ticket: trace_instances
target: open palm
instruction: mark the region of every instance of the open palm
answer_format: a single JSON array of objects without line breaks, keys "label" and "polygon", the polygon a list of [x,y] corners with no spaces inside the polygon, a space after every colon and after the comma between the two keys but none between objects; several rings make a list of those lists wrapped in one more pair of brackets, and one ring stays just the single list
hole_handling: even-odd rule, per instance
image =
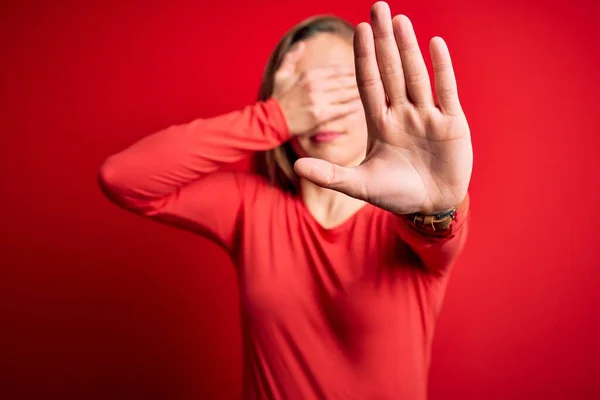
[{"label": "open palm", "polygon": [[443,39],[436,37],[430,41],[430,47],[438,105],[435,103],[427,69],[419,48],[410,20],[404,14],[392,18],[389,7],[385,2],[377,2],[371,9],[372,28],[367,22],[357,25],[354,41],[354,47],[357,81],[367,121],[369,139],[366,157],[358,167],[342,167],[323,160],[304,158],[297,161],[295,169],[299,175],[321,186],[333,189],[366,201],[397,214],[424,213],[435,213],[455,207],[465,198],[472,172],[473,156],[469,127],[458,98],[456,82],[448,49]]}]

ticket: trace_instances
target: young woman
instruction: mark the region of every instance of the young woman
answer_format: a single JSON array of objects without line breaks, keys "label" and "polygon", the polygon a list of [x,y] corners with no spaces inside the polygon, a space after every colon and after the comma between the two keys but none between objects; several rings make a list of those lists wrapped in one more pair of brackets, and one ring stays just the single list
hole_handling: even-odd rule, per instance
[{"label": "young woman", "polygon": [[[244,350],[244,399],[425,399],[432,335],[451,267],[462,248],[467,235],[468,189],[472,168],[472,149],[468,124],[460,105],[448,50],[442,38],[431,39],[430,46],[438,103],[434,101],[428,73],[410,22],[403,14],[392,19],[388,5],[379,1],[371,10],[372,23],[353,26],[335,17],[315,17],[296,26],[281,40],[268,64],[258,102],[239,111],[168,128],[143,139],[107,160],[100,171],[100,183],[112,201],[141,215],[199,233],[221,244],[232,257],[239,279]],[[223,172],[221,167],[255,155],[257,169],[252,173]]]}]

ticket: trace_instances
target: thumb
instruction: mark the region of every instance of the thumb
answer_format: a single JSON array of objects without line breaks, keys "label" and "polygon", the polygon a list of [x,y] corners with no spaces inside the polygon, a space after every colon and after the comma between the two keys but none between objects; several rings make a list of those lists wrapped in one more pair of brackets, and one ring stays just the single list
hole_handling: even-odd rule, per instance
[{"label": "thumb", "polygon": [[287,77],[291,75],[295,72],[295,67],[303,52],[306,45],[302,42],[299,42],[290,50],[286,53],[278,70],[277,73],[280,77]]},{"label": "thumb", "polygon": [[356,198],[366,201],[368,194],[366,189],[367,183],[364,174],[364,169],[360,167],[342,167],[324,160],[313,158],[300,158],[294,165],[295,172],[300,176],[314,183],[319,186],[335,190]]}]

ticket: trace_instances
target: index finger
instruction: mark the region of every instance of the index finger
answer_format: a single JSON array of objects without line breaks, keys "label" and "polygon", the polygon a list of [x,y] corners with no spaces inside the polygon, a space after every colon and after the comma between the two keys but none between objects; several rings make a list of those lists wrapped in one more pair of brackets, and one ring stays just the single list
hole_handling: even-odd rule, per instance
[{"label": "index finger", "polygon": [[367,115],[379,115],[386,105],[385,93],[376,59],[373,32],[370,25],[364,22],[357,25],[354,38],[354,48],[357,83],[362,101]]}]

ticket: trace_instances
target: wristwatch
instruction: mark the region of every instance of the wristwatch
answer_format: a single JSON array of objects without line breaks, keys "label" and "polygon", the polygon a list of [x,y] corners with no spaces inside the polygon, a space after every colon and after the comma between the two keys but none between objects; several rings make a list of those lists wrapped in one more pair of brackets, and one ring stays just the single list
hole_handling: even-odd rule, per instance
[{"label": "wristwatch", "polygon": [[462,204],[462,202],[452,209],[435,214],[429,214],[417,213],[405,215],[405,218],[417,228],[421,230],[434,231],[441,231],[449,228],[453,220],[456,218],[457,212]]}]

